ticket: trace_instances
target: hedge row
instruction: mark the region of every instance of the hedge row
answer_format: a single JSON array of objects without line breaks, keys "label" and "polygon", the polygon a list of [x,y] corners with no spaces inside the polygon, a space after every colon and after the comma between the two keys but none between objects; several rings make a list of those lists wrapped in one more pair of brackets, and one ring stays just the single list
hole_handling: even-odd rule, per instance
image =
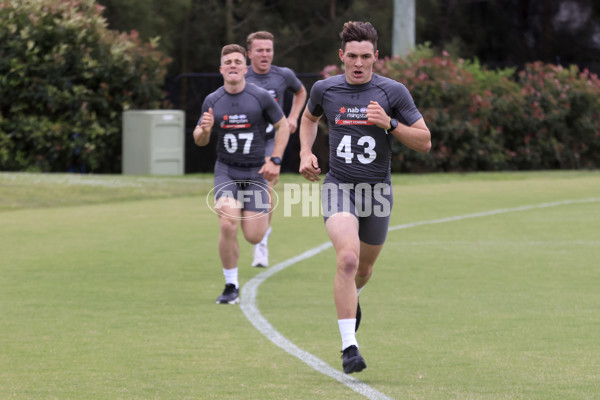
[{"label": "hedge row", "polygon": [[121,168],[121,111],[132,108],[159,108],[164,94],[162,90],[168,59],[156,50],[156,42],[142,43],[135,32],[124,34],[107,29],[107,23],[101,15],[103,7],[90,0],[0,0],[0,170],[103,172],[118,172]]},{"label": "hedge row", "polygon": [[[127,34],[109,31],[100,6],[93,0],[0,0],[0,170],[103,172],[119,172],[121,167],[121,120],[124,109],[159,109],[164,95],[162,90],[168,59],[156,49],[156,40],[144,44],[134,32]],[[540,63],[529,64],[517,74],[514,69],[489,70],[474,62],[453,59],[447,53],[437,57],[427,46],[418,49],[405,58],[387,58],[378,61],[374,68],[377,73],[404,83],[411,92],[432,133],[433,149],[427,156],[410,151],[397,142],[394,149],[393,171],[454,171],[577,168],[598,168],[600,164],[600,81],[597,76],[574,66],[568,68]],[[326,76],[342,72],[339,68],[330,66],[323,71]]]},{"label": "hedge row", "polygon": [[[446,53],[437,57],[429,47],[420,47],[406,58],[388,58],[377,61],[375,72],[403,83],[410,91],[432,134],[432,151],[425,156],[409,150],[397,142],[395,146],[392,168],[394,172],[505,170],[564,169],[600,168],[600,81],[596,75],[572,66],[568,68],[540,63],[531,63],[518,73],[514,69],[488,70],[475,61],[455,60]],[[322,71],[327,76],[343,72],[339,67],[329,66]]]}]

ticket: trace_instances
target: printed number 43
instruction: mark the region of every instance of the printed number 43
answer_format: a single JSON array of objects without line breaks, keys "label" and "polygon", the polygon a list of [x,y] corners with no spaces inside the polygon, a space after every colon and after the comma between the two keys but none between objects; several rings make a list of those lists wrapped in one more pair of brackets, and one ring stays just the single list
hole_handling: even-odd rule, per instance
[{"label": "printed number 43", "polygon": [[[364,146],[362,154],[357,154],[358,161],[363,164],[368,164],[374,161],[376,157],[375,146],[375,139],[370,136],[362,136],[357,143],[358,146]],[[341,140],[336,150],[336,155],[341,158],[345,159],[346,164],[352,163],[355,154],[352,151],[352,142],[351,144],[352,137],[349,135],[345,135]]]}]

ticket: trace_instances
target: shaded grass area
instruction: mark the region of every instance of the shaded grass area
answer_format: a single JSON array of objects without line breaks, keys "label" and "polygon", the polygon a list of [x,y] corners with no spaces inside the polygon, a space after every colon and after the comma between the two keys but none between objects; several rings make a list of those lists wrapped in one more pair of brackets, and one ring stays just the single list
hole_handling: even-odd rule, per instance
[{"label": "shaded grass area", "polygon": [[206,195],[213,185],[213,175],[205,174],[192,176],[172,177],[140,176],[57,174],[9,173],[0,173],[0,211],[35,208],[59,207],[70,206],[100,204],[109,202],[130,201],[198,195]]}]

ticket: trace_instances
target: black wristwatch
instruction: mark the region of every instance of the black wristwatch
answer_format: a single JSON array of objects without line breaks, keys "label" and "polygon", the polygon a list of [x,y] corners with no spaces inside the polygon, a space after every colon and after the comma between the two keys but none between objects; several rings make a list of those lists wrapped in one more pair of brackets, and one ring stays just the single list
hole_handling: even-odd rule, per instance
[{"label": "black wristwatch", "polygon": [[396,119],[391,118],[390,121],[390,128],[386,130],[387,133],[391,133],[394,129],[396,129],[399,123]]},{"label": "black wristwatch", "polygon": [[281,166],[281,158],[279,157],[270,157],[270,161],[274,163],[274,164],[279,166],[280,164]]}]

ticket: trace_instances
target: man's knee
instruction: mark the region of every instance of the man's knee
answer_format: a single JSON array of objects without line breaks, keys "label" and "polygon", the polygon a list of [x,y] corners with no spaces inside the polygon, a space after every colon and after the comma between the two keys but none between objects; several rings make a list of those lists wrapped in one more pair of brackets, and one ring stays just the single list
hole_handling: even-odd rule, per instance
[{"label": "man's knee", "polygon": [[341,250],[338,255],[338,269],[343,273],[347,273],[356,274],[358,267],[358,258],[357,254],[353,251],[349,250]]},{"label": "man's knee", "polygon": [[373,265],[364,266],[362,265],[359,267],[356,275],[360,278],[365,278],[369,277],[372,273],[373,267]]},{"label": "man's knee", "polygon": [[261,220],[257,219],[252,221],[252,223],[244,224],[242,228],[245,240],[254,245],[259,243],[263,238],[268,228],[268,220]]},{"label": "man's knee", "polygon": [[251,244],[253,245],[257,244],[263,239],[264,235],[267,232],[244,232],[244,236],[246,240],[247,241]]},{"label": "man's knee", "polygon": [[237,235],[238,226],[237,221],[234,220],[229,218],[223,217],[221,217],[220,222],[220,226],[221,234],[228,237],[232,236]]}]

